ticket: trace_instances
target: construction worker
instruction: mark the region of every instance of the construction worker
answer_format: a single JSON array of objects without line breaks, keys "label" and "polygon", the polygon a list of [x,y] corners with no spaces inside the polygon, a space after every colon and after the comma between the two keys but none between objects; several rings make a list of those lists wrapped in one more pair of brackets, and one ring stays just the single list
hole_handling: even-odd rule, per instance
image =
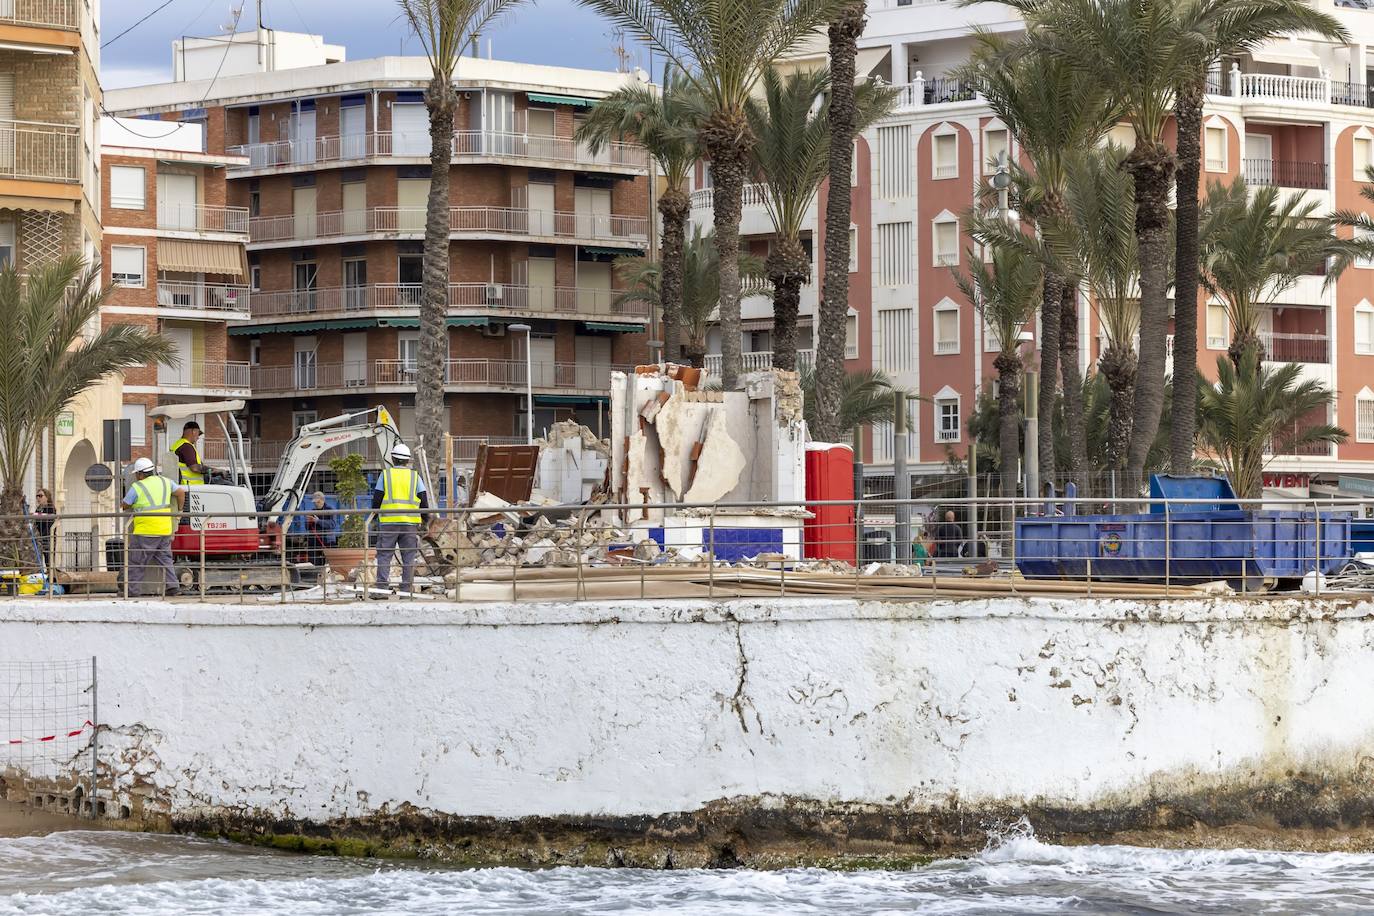
[{"label": "construction worker", "polygon": [[140,596],[153,593],[150,587],[150,573],[154,567],[160,567],[165,577],[165,595],[172,596],[179,594],[178,582],[173,570],[171,544],[176,522],[174,515],[182,510],[187,488],[159,475],[151,458],[138,458],[133,466],[134,480],[122,501],[125,508],[133,513],[126,568],[131,596]]},{"label": "construction worker", "polygon": [[390,568],[393,554],[399,546],[401,561],[401,591],[406,594],[412,590],[416,557],[419,546],[418,533],[422,520],[421,511],[428,508],[426,489],[417,471],[410,467],[411,453],[406,445],[398,442],[389,453],[392,465],[379,475],[373,492],[372,509],[377,510],[378,532],[376,540],[377,584],[383,591],[374,593],[373,598],[385,598],[389,591]]},{"label": "construction worker", "polygon": [[203,464],[198,443],[203,433],[197,421],[191,420],[184,424],[182,435],[170,448],[170,452],[176,457],[179,468],[179,480],[182,485],[202,485],[208,482],[212,470]]}]

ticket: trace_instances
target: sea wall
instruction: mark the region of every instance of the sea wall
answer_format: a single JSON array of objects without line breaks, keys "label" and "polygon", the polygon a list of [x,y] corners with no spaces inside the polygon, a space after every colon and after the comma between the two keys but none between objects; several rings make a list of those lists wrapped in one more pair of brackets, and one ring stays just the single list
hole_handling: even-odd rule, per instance
[{"label": "sea wall", "polygon": [[[241,834],[360,838],[377,846],[478,860],[677,862],[945,849],[980,844],[990,823],[1028,813],[1042,833],[1102,836],[1125,830],[1239,823],[1334,828],[1361,825],[1374,811],[1374,603],[1308,599],[1151,602],[1027,599],[910,602],[766,600],[447,605],[216,605],[28,600],[0,605],[0,662],[99,656],[101,790],[148,823]],[[1,770],[10,797],[29,793],[22,771]]]}]

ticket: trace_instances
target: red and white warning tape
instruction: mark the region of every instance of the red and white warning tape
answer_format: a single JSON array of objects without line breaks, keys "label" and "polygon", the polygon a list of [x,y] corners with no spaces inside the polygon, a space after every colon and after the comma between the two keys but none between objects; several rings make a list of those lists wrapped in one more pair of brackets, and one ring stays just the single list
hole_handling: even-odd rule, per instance
[{"label": "red and white warning tape", "polygon": [[80,727],[65,733],[59,733],[36,738],[16,738],[8,740],[7,745],[35,744],[40,743],[51,742],[61,737],[65,737],[70,738],[79,736],[88,728],[95,727],[91,721],[87,720]]}]

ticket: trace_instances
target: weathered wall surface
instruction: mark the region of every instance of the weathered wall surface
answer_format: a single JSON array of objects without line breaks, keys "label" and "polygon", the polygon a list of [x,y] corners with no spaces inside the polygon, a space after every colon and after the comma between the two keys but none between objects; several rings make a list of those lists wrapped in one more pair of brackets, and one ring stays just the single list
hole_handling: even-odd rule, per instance
[{"label": "weathered wall surface", "polygon": [[1136,825],[1187,798],[1197,817],[1284,819],[1282,794],[1297,779],[1308,789],[1293,822],[1335,824],[1367,817],[1363,776],[1374,764],[1374,603],[1201,601],[994,600],[905,604],[812,599],[451,606],[212,606],[29,601],[0,608],[0,661],[100,656],[101,745],[124,797],[140,785],[148,809],[183,819],[207,815],[318,822],[415,809],[467,818],[579,817],[627,818],[697,811],[732,798],[758,810],[805,803],[812,810],[961,813],[1053,809],[1094,829],[1097,815]]}]

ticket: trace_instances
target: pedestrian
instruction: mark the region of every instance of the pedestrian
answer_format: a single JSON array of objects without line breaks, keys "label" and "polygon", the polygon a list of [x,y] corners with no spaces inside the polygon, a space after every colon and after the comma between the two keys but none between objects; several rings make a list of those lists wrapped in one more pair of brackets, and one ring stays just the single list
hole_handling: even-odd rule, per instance
[{"label": "pedestrian", "polygon": [[179,469],[179,481],[183,486],[202,485],[208,482],[213,470],[203,464],[200,448],[198,444],[203,432],[196,421],[191,420],[184,424],[181,438],[175,441],[170,448],[170,452],[176,457]]},{"label": "pedestrian", "polygon": [[33,524],[35,536],[44,566],[50,566],[53,556],[52,534],[55,523],[55,506],[51,491],[42,488],[37,490],[33,512],[34,517]]},{"label": "pedestrian", "polygon": [[382,591],[373,593],[372,598],[385,598],[389,592],[391,557],[399,548],[401,565],[401,592],[408,593],[412,590],[416,558],[419,546],[418,531],[422,521],[422,510],[428,509],[426,489],[417,471],[410,467],[411,453],[406,445],[399,443],[389,452],[392,466],[383,470],[379,476],[373,492],[372,509],[377,510],[378,532],[376,541],[377,585]]},{"label": "pedestrian", "polygon": [[[171,544],[177,516],[184,504],[187,488],[158,474],[152,461],[145,457],[137,460],[133,465],[134,480],[122,501],[124,507],[133,513],[126,569],[130,596],[152,595],[150,580],[156,577],[164,578],[164,595],[171,596],[179,595],[179,585],[173,569]],[[155,567],[161,570],[160,574],[154,572]]]},{"label": "pedestrian", "polygon": [[961,556],[965,538],[963,528],[956,522],[956,516],[953,510],[947,510],[944,514],[944,521],[936,525],[932,535],[935,545],[935,556],[939,558],[955,558]]},{"label": "pedestrian", "polygon": [[324,565],[324,549],[333,547],[337,536],[338,518],[328,506],[325,494],[321,491],[317,491],[311,496],[311,501],[304,519],[304,525],[306,533],[307,561],[317,566]]}]

